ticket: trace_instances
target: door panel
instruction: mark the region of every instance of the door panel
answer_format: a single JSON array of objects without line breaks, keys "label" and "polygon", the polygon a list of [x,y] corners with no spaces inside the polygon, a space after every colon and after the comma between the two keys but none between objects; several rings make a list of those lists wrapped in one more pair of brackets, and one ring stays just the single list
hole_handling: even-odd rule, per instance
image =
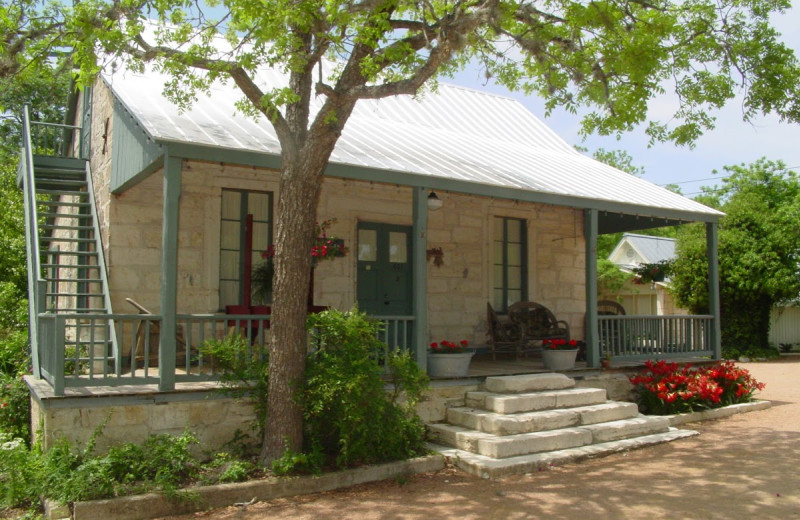
[{"label": "door panel", "polygon": [[359,222],[359,228],[357,296],[360,309],[368,314],[378,316],[411,315],[412,311],[411,290],[412,277],[411,266],[411,227],[386,224]]}]

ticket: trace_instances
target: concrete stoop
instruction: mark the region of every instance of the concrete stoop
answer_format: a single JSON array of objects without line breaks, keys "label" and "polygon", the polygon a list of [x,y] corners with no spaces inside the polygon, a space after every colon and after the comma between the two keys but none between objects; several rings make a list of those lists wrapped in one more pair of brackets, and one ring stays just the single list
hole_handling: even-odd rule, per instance
[{"label": "concrete stoop", "polygon": [[485,380],[485,390],[467,393],[464,401],[466,406],[447,409],[446,422],[430,424],[431,449],[448,457],[460,468],[472,474],[488,478],[535,471],[544,467],[693,436],[698,432],[671,428],[669,418],[640,415],[634,403],[607,401],[605,390],[574,387],[575,381],[561,373],[490,377]]}]

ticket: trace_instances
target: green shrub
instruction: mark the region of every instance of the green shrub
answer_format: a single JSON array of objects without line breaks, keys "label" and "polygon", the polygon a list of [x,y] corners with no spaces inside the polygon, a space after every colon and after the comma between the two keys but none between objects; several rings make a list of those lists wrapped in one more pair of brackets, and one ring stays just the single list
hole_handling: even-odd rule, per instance
[{"label": "green shrub", "polygon": [[31,450],[24,439],[12,437],[9,433],[0,432],[0,509],[7,508],[23,508],[38,504],[41,495],[44,490],[43,484],[44,464],[41,452],[37,449]]},{"label": "green shrub", "polygon": [[[220,373],[220,380],[227,395],[238,398],[248,398],[252,400],[256,417],[253,426],[257,440],[262,438],[266,415],[268,381],[267,377],[269,364],[268,349],[264,346],[250,344],[247,338],[239,334],[230,334],[222,340],[211,340],[206,342],[201,349],[202,355],[213,361],[215,366]],[[232,442],[236,443],[239,448],[246,446],[251,450],[258,447],[251,442],[247,442],[246,434],[237,429],[236,437]]]},{"label": "green shrub", "polygon": [[0,373],[0,432],[4,432],[12,438],[21,438],[27,444],[30,439],[30,396],[27,386],[20,375],[13,375]]},{"label": "green shrub", "polygon": [[[305,384],[300,394],[304,413],[304,430],[305,454],[320,450],[325,455],[326,463],[340,468],[360,464],[375,463],[408,458],[423,453],[425,427],[414,412],[413,407],[426,387],[427,378],[408,353],[387,352],[387,346],[376,339],[379,325],[357,311],[345,313],[331,310],[310,317],[307,324],[317,350],[308,358]],[[396,400],[401,394],[405,397],[404,403]],[[379,365],[381,359],[386,359],[386,366]],[[393,389],[393,393],[387,392],[387,383]]]}]

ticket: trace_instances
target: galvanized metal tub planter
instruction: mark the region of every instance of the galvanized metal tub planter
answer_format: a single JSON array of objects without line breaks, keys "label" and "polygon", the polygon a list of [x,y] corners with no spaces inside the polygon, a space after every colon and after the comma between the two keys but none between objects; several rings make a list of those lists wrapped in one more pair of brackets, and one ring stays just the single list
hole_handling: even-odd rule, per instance
[{"label": "galvanized metal tub planter", "polygon": [[469,351],[470,352],[452,353],[428,353],[427,362],[427,371],[429,376],[442,378],[453,377],[463,377],[467,376],[470,362],[475,352]]},{"label": "galvanized metal tub planter", "polygon": [[577,355],[579,349],[546,349],[542,351],[543,362],[546,368],[550,370],[568,370],[574,368]]}]

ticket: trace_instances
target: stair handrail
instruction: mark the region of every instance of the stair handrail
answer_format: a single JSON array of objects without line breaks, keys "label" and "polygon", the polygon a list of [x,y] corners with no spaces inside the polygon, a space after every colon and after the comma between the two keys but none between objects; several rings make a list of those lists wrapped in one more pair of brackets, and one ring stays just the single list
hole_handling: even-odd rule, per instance
[{"label": "stair handrail", "polygon": [[38,316],[40,307],[43,311],[44,304],[42,300],[44,293],[41,288],[46,282],[42,280],[38,230],[38,217],[35,190],[33,160],[33,148],[31,139],[29,105],[25,104],[23,108],[22,135],[23,144],[21,161],[19,166],[22,179],[24,200],[26,239],[26,245],[28,276],[29,337],[34,378],[41,379],[39,359],[39,344],[38,340],[39,324]]},{"label": "stair handrail", "polygon": [[[92,215],[93,231],[95,239],[95,246],[97,254],[98,269],[100,276],[103,289],[104,304],[107,314],[113,314],[110,293],[110,286],[108,281],[107,266],[105,261],[102,235],[100,231],[99,220],[99,215],[97,208],[93,183],[93,178],[89,161],[87,159],[85,168],[88,196]],[[122,362],[120,349],[118,347],[115,320],[109,320],[109,333],[112,346],[112,350],[115,360],[115,368],[117,377],[121,374],[121,370]]]},{"label": "stair handrail", "polygon": [[[57,157],[69,157],[69,149],[71,144],[80,141],[82,128],[80,126],[39,121],[30,121],[31,127],[31,131],[34,127],[39,128],[61,130],[62,134],[60,139],[53,134],[52,145],[48,141],[46,133],[43,142],[37,142],[43,149],[52,148],[52,156]],[[83,156],[79,146],[77,158],[86,159]],[[37,132],[36,135],[41,138],[41,134]],[[30,132],[33,141],[33,131]],[[77,131],[77,138],[74,137]],[[44,156],[49,154],[40,154]]]}]

